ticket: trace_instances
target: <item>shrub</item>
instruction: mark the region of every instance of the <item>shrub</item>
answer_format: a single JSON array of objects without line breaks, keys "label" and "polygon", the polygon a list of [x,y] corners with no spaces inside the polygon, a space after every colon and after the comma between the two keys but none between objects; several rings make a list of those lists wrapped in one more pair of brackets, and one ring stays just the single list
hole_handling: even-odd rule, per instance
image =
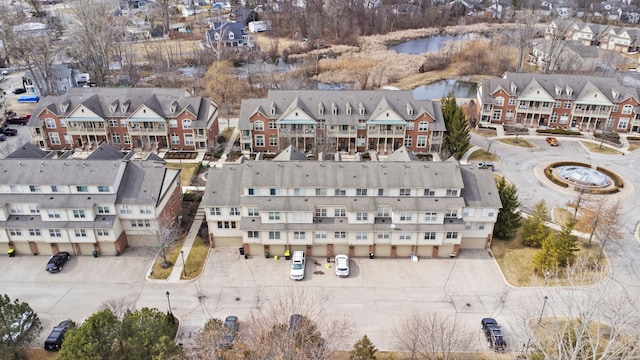
[{"label": "shrub", "polygon": [[183,196],[183,201],[188,202],[192,202],[194,199],[194,194],[191,192],[185,192]]},{"label": "shrub", "polygon": [[624,185],[622,179],[616,174],[609,170],[605,168],[600,167],[596,167],[596,171],[597,170],[603,173],[611,178],[614,182],[615,186],[619,188],[623,188]]},{"label": "shrub", "polygon": [[570,161],[563,161],[559,162],[556,162],[550,165],[551,168],[555,168],[565,166],[579,166],[587,168],[591,168],[591,165],[586,163]]},{"label": "shrub", "polygon": [[544,169],[545,176],[551,181],[557,185],[562,186],[560,187],[568,188],[569,184],[565,182],[554,176],[553,175],[551,170],[553,165],[556,165],[552,163],[552,165],[548,166]]},{"label": "shrub", "polygon": [[564,135],[579,136],[583,135],[581,133],[577,131],[573,131],[565,129],[555,128],[557,129],[538,129],[535,131],[539,134],[545,134]]}]

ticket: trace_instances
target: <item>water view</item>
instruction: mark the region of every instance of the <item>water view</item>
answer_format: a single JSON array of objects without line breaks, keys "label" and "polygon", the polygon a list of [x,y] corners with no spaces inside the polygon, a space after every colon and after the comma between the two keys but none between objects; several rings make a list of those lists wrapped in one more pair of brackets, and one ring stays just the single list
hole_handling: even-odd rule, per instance
[{"label": "water view", "polygon": [[453,80],[441,80],[430,84],[419,86],[413,90],[414,98],[420,100],[438,100],[446,96],[451,92],[455,98],[476,98],[477,87],[476,83]]}]

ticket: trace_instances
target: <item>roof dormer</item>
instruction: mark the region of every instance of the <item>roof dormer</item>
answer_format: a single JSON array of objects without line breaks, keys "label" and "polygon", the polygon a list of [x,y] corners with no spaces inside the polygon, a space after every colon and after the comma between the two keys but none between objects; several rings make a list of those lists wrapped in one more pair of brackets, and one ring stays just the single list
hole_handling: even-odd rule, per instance
[{"label": "roof dormer", "polygon": [[568,96],[573,96],[573,89],[569,86],[567,84],[566,89],[566,91]]},{"label": "roof dormer", "polygon": [[363,103],[360,102],[359,105],[359,114],[361,115],[365,115],[365,108],[363,104]]},{"label": "roof dormer", "polygon": [[618,98],[619,100],[620,92],[620,91],[616,89],[613,89],[612,87],[612,94],[613,98],[617,100]]},{"label": "roof dormer", "polygon": [[270,109],[271,115],[275,115],[276,111],[276,107],[277,109],[275,102],[272,102],[270,105]]},{"label": "roof dormer", "polygon": [[352,113],[352,106],[347,102],[345,106],[346,110],[346,114],[349,115],[353,114]]},{"label": "roof dormer", "polygon": [[409,116],[413,116],[414,114],[414,110],[413,106],[409,103],[406,104],[407,113]]},{"label": "roof dormer", "polygon": [[121,104],[121,112],[123,113],[127,113],[130,105],[130,100],[127,100]]},{"label": "roof dormer", "polygon": [[338,111],[338,108],[336,104],[334,103],[336,102],[332,102],[331,106],[332,114],[333,115],[337,115]]},{"label": "roof dormer", "polygon": [[511,82],[510,87],[512,93],[516,93],[517,89],[517,85],[513,82]]},{"label": "roof dormer", "polygon": [[175,100],[171,103],[170,108],[170,112],[172,113],[176,113],[178,106],[178,102],[179,101]]},{"label": "roof dormer", "polygon": [[323,103],[321,101],[318,105],[318,111],[319,115],[324,115],[324,112],[325,108]]},{"label": "roof dormer", "polygon": [[562,95],[562,87],[558,85],[555,85],[555,92],[556,96],[558,96]]},{"label": "roof dormer", "polygon": [[109,110],[111,114],[115,113],[118,109],[119,102],[120,101],[116,100],[109,105]]},{"label": "roof dormer", "polygon": [[60,113],[66,113],[68,110],[71,102],[72,101],[68,100],[59,105],[59,109]]}]

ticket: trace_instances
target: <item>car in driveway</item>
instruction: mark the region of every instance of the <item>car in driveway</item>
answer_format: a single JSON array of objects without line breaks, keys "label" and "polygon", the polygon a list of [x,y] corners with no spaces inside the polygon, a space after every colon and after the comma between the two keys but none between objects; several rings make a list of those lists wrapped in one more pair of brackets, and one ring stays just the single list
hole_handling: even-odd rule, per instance
[{"label": "car in driveway", "polygon": [[294,251],[293,254],[291,267],[290,272],[290,278],[294,280],[303,280],[305,273],[305,256],[303,251]]},{"label": "car in driveway", "polygon": [[502,332],[501,328],[498,324],[496,320],[492,318],[482,318],[481,323],[482,329],[488,342],[491,349],[495,351],[506,351],[507,346],[506,341]]},{"label": "car in driveway", "polygon": [[236,336],[238,329],[238,317],[234,315],[229,315],[231,316],[227,316],[224,322],[224,337],[221,346],[227,348],[231,348]]},{"label": "car in driveway", "polygon": [[64,340],[64,336],[68,329],[75,326],[74,322],[70,320],[64,320],[54,327],[52,331],[45,341],[44,345],[44,349],[48,351],[58,351],[61,347]]},{"label": "car in driveway", "polygon": [[349,259],[348,255],[340,254],[335,256],[335,272],[338,277],[348,277],[350,268],[349,265]]},{"label": "car in driveway", "polygon": [[6,119],[6,123],[9,124],[25,125],[28,123],[31,116],[31,114],[26,114],[20,117],[14,116]]},{"label": "car in driveway", "polygon": [[53,273],[61,271],[66,263],[70,257],[70,252],[60,252],[51,256],[46,266],[46,271]]},{"label": "car in driveway", "polygon": [[559,146],[559,144],[557,138],[553,137],[546,137],[545,139],[548,145],[553,146]]}]

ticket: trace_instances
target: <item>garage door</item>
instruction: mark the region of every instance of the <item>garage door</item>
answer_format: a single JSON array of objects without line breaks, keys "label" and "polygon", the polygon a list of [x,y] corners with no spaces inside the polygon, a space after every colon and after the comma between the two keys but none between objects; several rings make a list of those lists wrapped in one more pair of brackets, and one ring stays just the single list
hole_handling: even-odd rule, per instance
[{"label": "garage door", "polygon": [[239,247],[243,245],[243,241],[241,237],[216,237],[214,241],[215,248],[216,247]]},{"label": "garage door", "polygon": [[[277,256],[284,258],[285,248],[285,246],[283,245],[271,245],[269,248],[270,257]],[[290,252],[293,253],[293,252],[294,251]]]},{"label": "garage door", "polygon": [[57,243],[57,247],[59,252],[69,252],[70,254],[74,254],[74,250],[72,244],[70,243]]},{"label": "garage door", "polygon": [[[53,250],[50,243],[42,242],[36,242],[37,251],[39,255],[51,255],[53,254]],[[72,250],[70,253],[74,254],[73,253]]]},{"label": "garage door", "polygon": [[449,257],[449,254],[454,252],[454,246],[452,245],[441,245],[439,248],[439,252],[438,256],[441,257]]},{"label": "garage door", "polygon": [[354,246],[354,256],[357,257],[368,257],[369,255],[370,248],[369,245],[356,245],[358,246]]},{"label": "garage door", "polygon": [[423,246],[418,246],[418,253],[417,255],[422,258],[431,257],[432,257],[433,253],[433,246],[421,245]]},{"label": "garage door", "polygon": [[[307,249],[306,245],[293,245],[295,246],[290,246],[291,253],[292,255],[294,251],[301,251],[305,252],[305,255],[308,256],[312,256],[311,254],[307,254]],[[283,252],[279,255],[283,255],[284,249]]]},{"label": "garage door", "polygon": [[113,255],[115,252],[115,243],[113,242],[99,242],[99,246],[101,250],[101,253],[105,255]]},{"label": "garage door", "polygon": [[320,245],[313,245],[312,250],[312,254],[309,254],[308,256],[325,257],[327,256],[327,245],[323,244],[318,244]]},{"label": "garage door", "polygon": [[334,256],[336,255],[343,254],[347,254],[349,253],[349,249],[348,244],[334,244]]},{"label": "garage door", "polygon": [[156,246],[158,243],[157,237],[153,235],[141,235],[135,234],[137,235],[129,235],[127,236],[128,244],[131,246]]},{"label": "garage door", "polygon": [[412,246],[408,245],[398,245],[396,249],[396,255],[399,257],[406,257],[408,258],[412,253]]},{"label": "garage door", "polygon": [[80,243],[78,244],[80,253],[79,255],[91,255],[94,250],[94,245],[91,243]]},{"label": "garage door", "polygon": [[[249,254],[249,255],[254,256],[263,256],[264,254],[264,248],[262,244],[255,244],[253,245],[249,245],[249,250],[248,248]],[[241,245],[237,248],[242,247],[242,245]]]},{"label": "garage door", "polygon": [[14,248],[16,249],[15,253],[18,255],[31,255],[31,250],[29,246],[28,242],[24,242],[20,241],[21,242],[14,241]]},{"label": "garage door", "polygon": [[484,249],[486,244],[486,239],[484,238],[463,238],[461,242],[461,243],[460,247],[464,249]]},{"label": "garage door", "polygon": [[389,244],[376,244],[375,250],[375,254],[373,254],[377,257],[390,257],[391,255],[391,245]]}]

